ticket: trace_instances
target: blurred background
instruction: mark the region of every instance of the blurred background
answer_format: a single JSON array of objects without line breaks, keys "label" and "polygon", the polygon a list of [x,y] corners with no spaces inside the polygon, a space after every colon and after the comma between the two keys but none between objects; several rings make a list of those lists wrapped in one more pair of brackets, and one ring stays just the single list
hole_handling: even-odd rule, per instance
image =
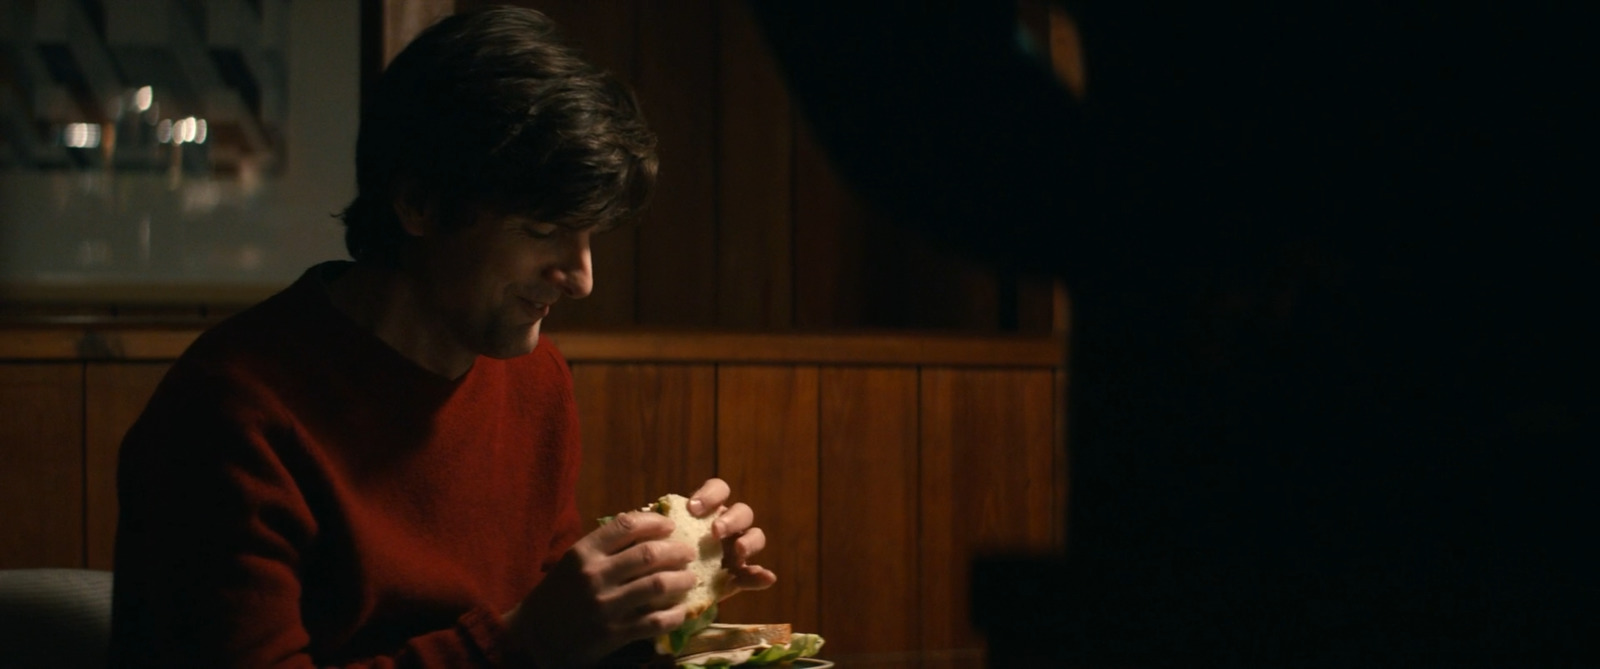
[{"label": "blurred background", "polygon": [[359,9],[342,3],[228,0],[217,2],[41,2],[5,0],[0,75],[0,297],[10,314],[25,311],[107,315],[124,305],[143,304],[189,313],[203,304],[238,306],[283,286],[310,262],[340,252],[338,232],[329,215],[353,194],[354,169],[349,154],[358,112]]}]

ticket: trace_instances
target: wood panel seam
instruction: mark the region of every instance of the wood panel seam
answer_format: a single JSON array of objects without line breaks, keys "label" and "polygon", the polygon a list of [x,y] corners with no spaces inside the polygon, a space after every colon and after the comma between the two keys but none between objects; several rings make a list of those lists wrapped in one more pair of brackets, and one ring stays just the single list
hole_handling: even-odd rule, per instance
[{"label": "wood panel seam", "polygon": [[80,555],[81,567],[87,568],[89,564],[90,515],[89,500],[90,495],[88,470],[89,454],[89,414],[88,403],[89,389],[88,378],[89,362],[83,362],[78,365],[80,394],[78,407],[80,416],[79,435],[79,444],[81,463],[79,470],[79,476],[81,483],[80,497],[82,507],[80,511]]},{"label": "wood panel seam", "polygon": [[[816,567],[815,579],[817,584],[826,583],[825,567],[826,563],[821,557],[826,518],[823,512],[823,478],[827,475],[823,460],[823,412],[823,391],[824,381],[820,364],[811,367],[816,378],[816,391],[814,401],[816,409],[813,415],[816,446],[814,454],[817,475],[814,480],[813,499],[816,505],[815,515],[816,521],[815,536],[818,538],[814,547],[816,554],[811,557]],[[825,623],[820,596],[815,601],[816,608],[812,613],[812,619],[818,621],[819,625]]]},{"label": "wood panel seam", "polygon": [[926,534],[925,527],[927,513],[922,512],[926,506],[922,496],[926,490],[923,484],[925,452],[924,429],[924,377],[926,367],[919,365],[916,369],[916,407],[915,440],[916,448],[915,459],[915,477],[912,483],[915,487],[917,503],[916,529],[915,542],[919,555],[913,566],[916,587],[913,591],[916,609],[919,613],[917,624],[913,626],[913,634],[915,645],[919,652],[926,651],[925,621],[921,619],[925,608],[925,572],[921,555]]}]

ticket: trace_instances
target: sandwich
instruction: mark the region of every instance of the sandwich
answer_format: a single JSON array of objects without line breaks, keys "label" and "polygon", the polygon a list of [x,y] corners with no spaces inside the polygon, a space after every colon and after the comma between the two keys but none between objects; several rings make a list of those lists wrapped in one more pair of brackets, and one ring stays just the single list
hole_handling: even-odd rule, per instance
[{"label": "sandwich", "polygon": [[686,497],[670,493],[642,509],[666,515],[675,523],[671,539],[695,547],[697,556],[687,569],[696,576],[696,584],[685,596],[684,601],[688,606],[688,616],[682,627],[654,639],[654,649],[659,659],[670,660],[672,666],[690,669],[716,667],[785,665],[799,658],[814,656],[824,641],[819,635],[792,633],[790,624],[724,624],[716,622],[717,604],[732,592],[732,574],[722,566],[723,554],[721,542],[713,533],[712,526],[721,511],[699,518],[688,512]]},{"label": "sandwich", "polygon": [[678,646],[672,649],[671,656],[675,666],[684,669],[708,669],[714,667],[787,665],[797,659],[814,656],[823,645],[823,639],[817,634],[793,634],[790,624],[725,624],[712,622],[686,634],[673,634],[681,639]]}]

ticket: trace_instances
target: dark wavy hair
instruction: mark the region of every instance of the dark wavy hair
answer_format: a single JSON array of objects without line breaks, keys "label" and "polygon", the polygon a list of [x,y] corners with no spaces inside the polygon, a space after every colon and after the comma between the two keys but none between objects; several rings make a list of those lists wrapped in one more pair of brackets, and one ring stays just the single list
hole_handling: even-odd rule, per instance
[{"label": "dark wavy hair", "polygon": [[511,7],[489,7],[451,15],[420,33],[388,66],[362,112],[356,155],[358,196],[340,215],[346,227],[345,244],[354,259],[393,259],[407,237],[394,208],[398,200],[428,210],[445,225],[467,225],[477,209],[519,214],[571,226],[611,226],[636,218],[650,198],[657,171],[656,142],[631,91],[612,76],[583,59],[550,19],[535,10]]}]

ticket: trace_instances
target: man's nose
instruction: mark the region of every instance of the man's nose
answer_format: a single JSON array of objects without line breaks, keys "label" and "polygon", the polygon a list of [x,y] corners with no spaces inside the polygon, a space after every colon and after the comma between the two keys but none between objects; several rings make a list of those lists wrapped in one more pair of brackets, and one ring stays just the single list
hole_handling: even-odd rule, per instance
[{"label": "man's nose", "polygon": [[593,274],[589,231],[580,231],[568,236],[569,241],[559,259],[545,269],[544,279],[561,287],[565,296],[572,299],[580,299],[590,295],[593,287]]}]

